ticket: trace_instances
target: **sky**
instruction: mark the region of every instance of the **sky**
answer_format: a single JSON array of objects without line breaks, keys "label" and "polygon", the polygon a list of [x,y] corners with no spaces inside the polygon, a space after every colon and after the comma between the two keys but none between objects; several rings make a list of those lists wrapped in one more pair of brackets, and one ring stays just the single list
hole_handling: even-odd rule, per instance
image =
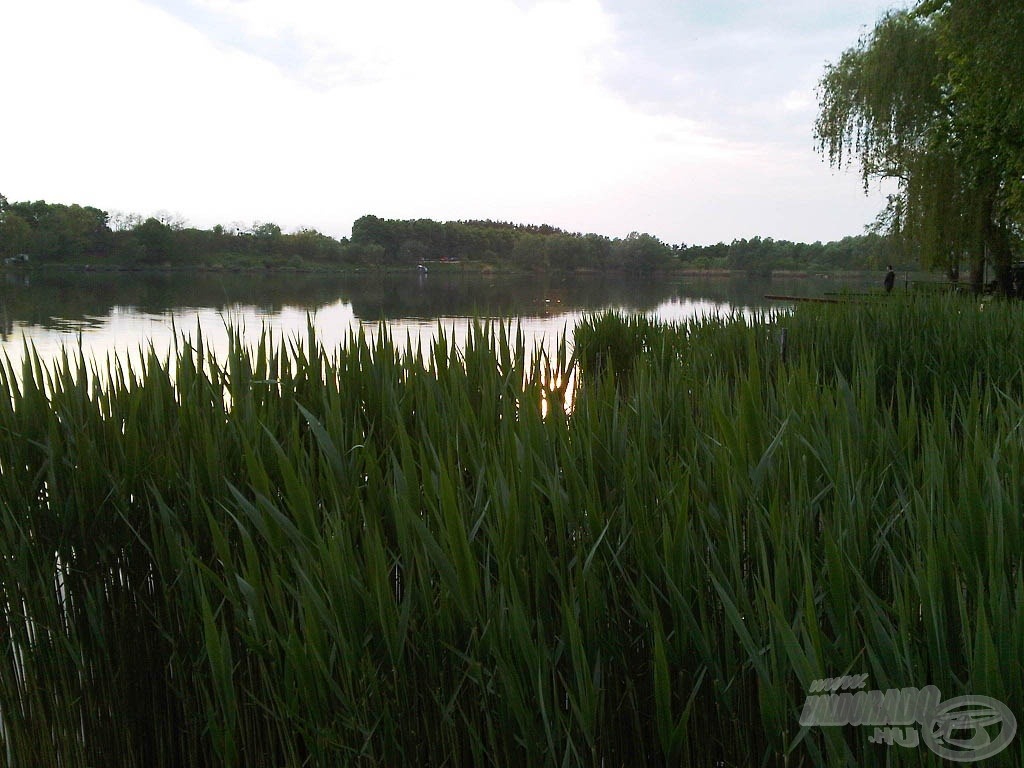
[{"label": "sky", "polygon": [[354,219],[369,213],[385,218],[484,219],[540,224],[616,237],[645,231],[671,244],[704,244],[756,236],[810,242],[860,234],[883,206],[884,191],[873,187],[866,196],[857,169],[832,170],[814,149],[815,86],[825,70],[897,0],[138,0],[0,0],[0,66],[4,73],[0,127],[0,192],[9,199],[92,205],[112,213],[170,213],[196,227],[274,222],[287,231],[310,227],[336,237],[348,236]]}]

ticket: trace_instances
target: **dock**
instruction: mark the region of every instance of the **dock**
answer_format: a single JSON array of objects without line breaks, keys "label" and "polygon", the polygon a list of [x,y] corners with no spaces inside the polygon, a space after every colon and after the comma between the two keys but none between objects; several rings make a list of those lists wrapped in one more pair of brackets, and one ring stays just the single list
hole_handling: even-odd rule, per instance
[{"label": "dock", "polygon": [[765,294],[764,298],[770,300],[782,301],[799,302],[826,303],[848,303],[843,300],[833,297],[813,297],[785,295],[769,294]]}]

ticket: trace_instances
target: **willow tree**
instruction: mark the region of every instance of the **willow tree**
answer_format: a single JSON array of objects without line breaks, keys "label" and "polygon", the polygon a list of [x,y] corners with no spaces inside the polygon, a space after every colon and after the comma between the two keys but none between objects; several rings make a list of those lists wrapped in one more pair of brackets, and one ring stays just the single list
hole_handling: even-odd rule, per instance
[{"label": "willow tree", "polygon": [[[1008,281],[1013,233],[1019,222],[1012,208],[1011,169],[1007,154],[993,141],[983,141],[982,116],[990,126],[999,123],[968,83],[963,56],[986,55],[976,37],[972,40],[958,15],[964,6],[984,5],[989,0],[956,0],[921,3],[915,10],[891,12],[827,69],[819,84],[819,113],[814,130],[819,149],[836,168],[858,162],[865,186],[878,179],[896,180],[897,186],[878,222],[929,266],[958,270],[961,263],[969,264],[972,284],[980,288],[986,263],[991,262],[1004,286]],[[1019,94],[1019,83],[1007,93]]]},{"label": "willow tree", "polygon": [[1014,244],[1019,249],[1024,228],[1024,2],[1003,0],[927,0],[918,7],[918,12],[934,20],[939,34],[940,52],[950,63],[949,97],[957,106],[957,124],[966,151],[974,163],[984,170],[996,190],[991,202],[987,241],[1000,279],[1007,279],[1003,267],[1012,260]]}]

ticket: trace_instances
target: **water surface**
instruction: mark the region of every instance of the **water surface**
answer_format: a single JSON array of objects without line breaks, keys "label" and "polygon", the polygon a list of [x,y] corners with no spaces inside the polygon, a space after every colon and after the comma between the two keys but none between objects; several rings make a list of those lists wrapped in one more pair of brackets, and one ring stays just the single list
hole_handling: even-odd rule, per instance
[{"label": "water surface", "polygon": [[384,322],[396,339],[428,340],[441,328],[458,341],[465,337],[472,316],[516,322],[530,342],[547,342],[572,329],[583,315],[610,308],[677,322],[696,316],[783,309],[789,305],[765,299],[765,294],[816,296],[844,287],[856,290],[864,286],[864,279],[840,282],[824,278],[680,277],[643,278],[609,274],[519,276],[471,273],[386,274],[218,273],[157,273],[9,272],[0,273],[0,348],[14,360],[21,359],[24,340],[35,346],[43,360],[53,359],[63,347],[82,348],[88,358],[102,360],[111,354],[135,356],[141,346],[152,345],[163,354],[179,335],[193,336],[198,328],[217,354],[227,349],[227,325],[239,327],[253,340],[263,328],[283,337],[305,336],[307,320],[312,319],[321,342],[328,348],[344,342],[350,330],[361,326],[373,332]]}]

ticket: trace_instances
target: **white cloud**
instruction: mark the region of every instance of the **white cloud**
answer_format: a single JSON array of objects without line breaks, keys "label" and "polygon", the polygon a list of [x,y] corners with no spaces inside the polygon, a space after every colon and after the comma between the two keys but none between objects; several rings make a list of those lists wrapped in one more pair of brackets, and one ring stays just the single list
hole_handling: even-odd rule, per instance
[{"label": "white cloud", "polygon": [[[339,235],[362,213],[401,217],[517,219],[617,235],[639,228],[673,241],[704,241],[756,234],[750,227],[775,225],[776,236],[805,237],[828,216],[806,216],[814,202],[848,195],[853,208],[861,203],[856,178],[831,178],[810,150],[798,152],[746,130],[743,141],[724,137],[684,112],[647,110],[608,86],[608,77],[628,56],[620,21],[596,0],[544,0],[527,4],[501,0],[379,0],[360,4],[309,0],[200,0],[146,5],[136,0],[39,0],[11,5],[0,28],[0,66],[32,76],[8,77],[6,103],[17,105],[3,126],[3,191],[10,199],[45,198],[125,210],[174,209],[201,226],[233,221],[275,220],[287,228],[309,224]],[[809,110],[805,81],[759,103],[732,105],[739,120],[793,119]],[[688,66],[665,70],[677,89],[706,89],[710,99],[729,99],[737,83],[715,83]],[[848,213],[829,228],[838,236],[858,229],[857,215]],[[707,60],[723,54],[706,40]],[[793,204],[779,204],[782,188]],[[749,33],[736,29],[734,43]]]}]

